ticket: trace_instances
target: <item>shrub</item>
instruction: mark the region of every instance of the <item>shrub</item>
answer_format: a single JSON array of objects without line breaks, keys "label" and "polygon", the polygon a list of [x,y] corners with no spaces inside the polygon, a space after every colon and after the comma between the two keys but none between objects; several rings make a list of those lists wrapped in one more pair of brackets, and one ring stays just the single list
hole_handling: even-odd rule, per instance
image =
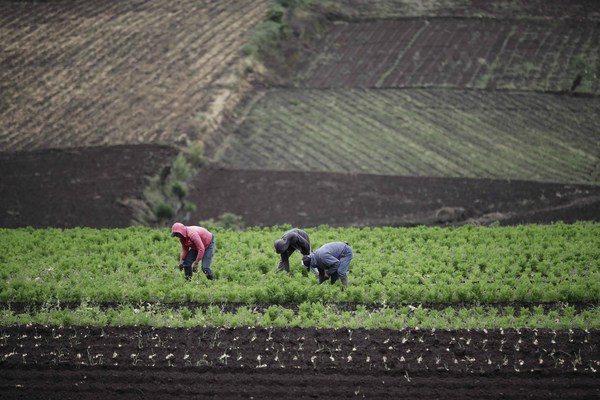
[{"label": "shrub", "polygon": [[172,205],[167,203],[161,203],[156,207],[155,212],[156,217],[160,220],[166,220],[171,219],[174,215],[174,209]]}]

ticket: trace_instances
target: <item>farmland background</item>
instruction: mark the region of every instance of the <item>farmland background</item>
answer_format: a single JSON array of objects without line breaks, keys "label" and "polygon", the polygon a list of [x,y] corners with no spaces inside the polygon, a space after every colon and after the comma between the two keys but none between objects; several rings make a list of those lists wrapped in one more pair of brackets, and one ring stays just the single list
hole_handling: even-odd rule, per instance
[{"label": "farmland background", "polygon": [[[478,1],[361,1],[319,2],[292,13],[271,2],[152,1],[111,2],[2,2],[2,63],[0,115],[1,217],[0,226],[121,227],[136,224],[167,224],[169,218],[195,223],[233,212],[249,225],[270,226],[285,223],[297,225],[444,225],[598,220],[600,211],[598,118],[599,58],[598,6],[591,1]],[[204,168],[179,179],[173,169],[177,153],[200,141],[204,147]],[[163,194],[147,195],[152,176],[161,181]],[[186,207],[172,193],[172,184],[184,189]],[[271,207],[265,208],[264,193],[270,193]],[[494,200],[514,192],[513,201]],[[298,203],[298,211],[285,211],[291,203]],[[271,50],[256,50],[267,43]]]},{"label": "farmland background", "polygon": [[[127,397],[312,398],[368,397],[387,398],[591,398],[600,396],[599,273],[600,169],[599,112],[600,7],[597,1],[509,0],[241,1],[142,0],[98,1],[0,1],[0,227],[0,319],[0,389],[3,398]],[[276,274],[272,242],[293,225],[308,229],[314,249],[331,240],[347,240],[355,250],[347,288],[317,283],[292,256],[291,274]],[[176,267],[179,246],[165,228],[175,221],[209,226],[217,237],[216,281],[207,281],[201,273],[188,283]],[[218,227],[231,221],[247,229],[231,230]]]}]

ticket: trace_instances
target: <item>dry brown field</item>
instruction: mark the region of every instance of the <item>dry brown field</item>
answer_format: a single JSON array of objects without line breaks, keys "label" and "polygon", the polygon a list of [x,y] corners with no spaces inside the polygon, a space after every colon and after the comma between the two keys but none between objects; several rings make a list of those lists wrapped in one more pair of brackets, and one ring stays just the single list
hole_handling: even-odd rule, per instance
[{"label": "dry brown field", "polygon": [[189,140],[214,140],[211,134],[220,121],[223,110],[234,107],[243,91],[239,84],[240,62],[240,49],[251,29],[258,24],[265,14],[267,1],[238,0],[216,1],[177,0],[125,1],[110,0],[99,3],[82,0],[41,2],[15,1],[0,1],[0,152],[126,144],[167,144],[174,146]]}]

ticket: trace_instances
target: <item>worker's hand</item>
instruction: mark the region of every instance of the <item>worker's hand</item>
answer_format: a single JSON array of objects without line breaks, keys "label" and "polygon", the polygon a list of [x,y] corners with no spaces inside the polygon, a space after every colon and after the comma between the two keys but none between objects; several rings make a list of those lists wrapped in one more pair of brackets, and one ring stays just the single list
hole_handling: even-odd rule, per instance
[{"label": "worker's hand", "polygon": [[195,261],[193,264],[193,271],[194,273],[198,272],[198,261]]},{"label": "worker's hand", "polygon": [[330,276],[329,272],[326,270],[324,272],[326,278],[329,278]]},{"label": "worker's hand", "polygon": [[180,262],[178,266],[181,272],[183,270],[184,266],[183,261],[180,261]]}]

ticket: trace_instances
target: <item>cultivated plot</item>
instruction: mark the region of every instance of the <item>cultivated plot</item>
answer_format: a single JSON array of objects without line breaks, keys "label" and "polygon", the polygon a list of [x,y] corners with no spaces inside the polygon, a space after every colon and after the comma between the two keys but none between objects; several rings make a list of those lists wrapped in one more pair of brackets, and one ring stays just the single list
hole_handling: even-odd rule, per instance
[{"label": "cultivated plot", "polygon": [[553,182],[599,184],[600,149],[597,127],[600,122],[600,101],[596,99],[523,92],[522,93],[429,89],[393,90],[342,89],[336,90],[271,90],[252,109],[243,124],[226,141],[216,158],[228,167],[254,169],[324,171],[420,176],[494,178]]},{"label": "cultivated plot", "polygon": [[563,0],[530,0],[524,1],[502,0],[422,0],[417,2],[410,0],[343,0],[346,12],[354,19],[368,20],[414,16],[445,16],[485,18],[526,18],[545,19],[552,18],[563,19],[568,18],[580,20],[600,20],[600,8],[598,2],[594,0],[572,0],[567,2]]},{"label": "cultivated plot", "polygon": [[600,30],[596,22],[552,20],[508,20],[486,19],[420,18],[416,19],[384,20],[337,25],[324,39],[320,50],[304,73],[301,85],[316,88],[363,87],[392,88],[405,87],[447,87],[555,91],[573,90],[598,94],[600,69]]},{"label": "cultivated plot", "polygon": [[226,103],[235,97],[240,49],[249,31],[263,18],[268,1],[204,1],[182,0],[170,1],[155,0],[146,2],[111,1],[3,2],[0,8],[0,151],[91,146],[95,145],[175,142],[203,137],[207,123],[213,122]]}]

